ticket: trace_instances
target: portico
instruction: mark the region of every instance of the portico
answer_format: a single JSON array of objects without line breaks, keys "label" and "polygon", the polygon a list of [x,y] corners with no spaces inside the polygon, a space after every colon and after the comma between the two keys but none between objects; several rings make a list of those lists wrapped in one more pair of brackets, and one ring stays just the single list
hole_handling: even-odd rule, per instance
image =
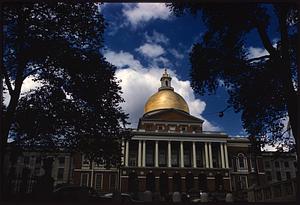
[{"label": "portico", "polygon": [[227,150],[227,142],[228,136],[224,133],[203,131],[203,120],[189,114],[189,108],[186,102],[171,86],[171,78],[166,70],[161,79],[161,86],[156,93],[149,98],[144,107],[144,115],[140,118],[137,129],[132,131],[133,137],[129,140],[123,140],[124,145],[122,148],[124,158],[120,172],[120,183],[121,191],[128,192],[133,187],[142,192],[146,190],[150,190],[154,192],[166,193],[174,191],[188,191],[194,188],[207,191],[230,191],[230,187],[229,166]]}]

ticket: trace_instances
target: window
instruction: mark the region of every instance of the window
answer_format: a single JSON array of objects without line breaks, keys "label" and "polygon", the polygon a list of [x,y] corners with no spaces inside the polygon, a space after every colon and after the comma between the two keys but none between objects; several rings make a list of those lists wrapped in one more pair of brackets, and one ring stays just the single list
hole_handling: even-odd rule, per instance
[{"label": "window", "polygon": [[95,188],[97,192],[100,192],[102,188],[102,179],[103,175],[101,174],[96,174],[95,177]]},{"label": "window", "polygon": [[57,178],[58,180],[62,180],[64,175],[64,168],[58,168]]},{"label": "window", "polygon": [[158,128],[158,130],[163,130],[163,126],[159,125]]},{"label": "window", "polygon": [[116,187],[116,175],[115,174],[111,174],[110,177],[110,189],[111,191],[115,191]]},{"label": "window", "polygon": [[265,161],[265,166],[266,168],[270,168],[270,161]]},{"label": "window", "polygon": [[242,155],[241,154],[238,158],[239,163],[239,167],[242,168],[246,167],[245,166],[244,160],[244,156]]},{"label": "window", "polygon": [[171,131],[175,131],[176,127],[174,126],[170,126],[169,129]]},{"label": "window", "polygon": [[88,182],[89,174],[87,173],[82,173],[81,176],[81,184],[79,185],[84,186],[88,186]]},{"label": "window", "polygon": [[183,131],[183,132],[187,130],[185,126],[183,127],[181,127],[181,131]]},{"label": "window", "polygon": [[29,164],[29,156],[25,156],[24,159],[24,164]]},{"label": "window", "polygon": [[204,163],[203,163],[204,161],[203,156],[203,152],[202,154],[203,150],[203,146],[200,146],[199,144],[199,147],[197,143],[196,145],[196,161],[197,167],[204,167]]},{"label": "window", "polygon": [[240,176],[240,186],[241,190],[247,189],[247,177],[245,176]]},{"label": "window", "polygon": [[171,148],[172,149],[171,152],[171,161],[172,167],[178,167],[179,165],[179,151],[178,144],[174,143]]},{"label": "window", "polygon": [[213,167],[216,168],[220,168],[221,166],[221,158],[220,147],[220,143],[212,143],[212,153]]},{"label": "window", "polygon": [[64,165],[65,163],[65,157],[60,157],[58,158],[59,164],[60,165]]},{"label": "window", "polygon": [[36,164],[41,164],[41,157],[37,157],[36,160]]},{"label": "window", "polygon": [[268,181],[272,181],[272,176],[270,171],[268,171],[267,170],[266,175]]},{"label": "window", "polygon": [[166,166],[167,165],[167,161],[166,156],[167,158],[165,147],[160,147],[159,150],[159,166]]},{"label": "window", "polygon": [[187,167],[191,167],[191,148],[187,146],[183,146],[185,147],[184,150],[184,166]]},{"label": "window", "polygon": [[286,178],[287,180],[291,179],[291,175],[290,172],[286,172]]},{"label": "window", "polygon": [[286,168],[289,168],[289,163],[290,162],[286,161],[285,160],[284,165]]},{"label": "window", "polygon": [[281,172],[277,171],[279,172],[276,172],[276,176],[278,181],[281,181]]},{"label": "window", "polygon": [[151,142],[147,143],[146,150],[146,166],[154,166],[154,147],[153,143],[149,143]]},{"label": "window", "polygon": [[83,155],[82,156],[82,165],[85,166],[89,166],[90,164],[89,160],[87,159],[88,158]]},{"label": "window", "polygon": [[277,161],[275,161],[275,167],[278,168],[280,167],[280,163]]},{"label": "window", "polygon": [[138,151],[138,145],[137,141],[131,141],[129,144],[129,166],[137,166],[138,164],[137,165]]}]

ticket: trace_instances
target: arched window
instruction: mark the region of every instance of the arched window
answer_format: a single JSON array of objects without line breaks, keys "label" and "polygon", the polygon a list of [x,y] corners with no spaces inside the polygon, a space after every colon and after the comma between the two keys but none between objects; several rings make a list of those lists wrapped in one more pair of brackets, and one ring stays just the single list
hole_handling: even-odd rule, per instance
[{"label": "arched window", "polygon": [[239,153],[237,159],[237,164],[239,169],[247,169],[247,160],[246,156],[242,153]]}]

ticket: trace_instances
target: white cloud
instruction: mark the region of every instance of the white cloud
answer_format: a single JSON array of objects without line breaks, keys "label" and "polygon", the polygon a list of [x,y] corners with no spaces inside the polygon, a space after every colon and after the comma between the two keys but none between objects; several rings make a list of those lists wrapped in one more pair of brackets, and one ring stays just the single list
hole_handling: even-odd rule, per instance
[{"label": "white cloud", "polygon": [[267,50],[263,48],[255,47],[249,47],[248,50],[248,56],[247,54],[248,59],[261,57],[262,56],[267,55],[269,54]]},{"label": "white cloud", "polygon": [[168,38],[164,35],[158,32],[156,32],[155,29],[152,33],[152,35],[148,35],[148,32],[145,33],[145,36],[146,42],[151,43],[159,43],[168,44],[169,42],[169,38]]},{"label": "white cloud", "polygon": [[179,53],[176,49],[170,49],[169,51],[175,58],[179,59],[183,59],[184,57],[184,55]]},{"label": "white cloud", "polygon": [[124,15],[133,27],[136,27],[139,23],[146,22],[152,20],[159,19],[166,20],[170,18],[170,12],[168,8],[166,7],[164,3],[144,3],[130,4],[126,3],[128,4],[124,4],[123,13]]},{"label": "white cloud", "polygon": [[[144,67],[134,66],[135,65],[141,65],[141,63],[136,63],[137,61],[132,54],[122,52],[117,53],[112,51],[109,51],[103,55],[113,64],[116,65],[121,69],[117,69],[116,73],[116,77],[122,80],[120,84],[122,88],[123,95],[122,95],[126,102],[122,104],[122,107],[126,113],[129,113],[130,119],[128,120],[132,123],[131,127],[136,127],[139,119],[143,114],[144,106],[148,98],[156,92],[160,86],[160,79],[164,69],[152,66],[148,68]],[[172,77],[172,87],[174,87],[175,91],[181,95],[185,99],[189,106],[190,113],[195,116],[205,120],[204,125],[204,130],[209,131],[217,131],[221,129],[204,119],[201,115],[205,108],[206,104],[205,102],[200,100],[201,99],[196,99],[192,87],[191,89],[190,81],[184,81],[179,79],[176,73],[172,70],[168,70],[168,71]],[[121,65],[118,59],[121,53],[121,56],[127,56],[127,61],[122,61],[125,65]],[[111,57],[107,58],[107,53]],[[124,67],[128,67],[125,70]]]},{"label": "white cloud", "polygon": [[[34,76],[30,76],[26,78],[23,82],[21,90],[21,94],[20,96],[21,98],[23,94],[27,92],[31,90],[31,89],[35,89],[41,86],[42,84],[42,83],[38,81],[34,81]],[[6,93],[5,91],[3,94],[4,101],[4,105],[8,106],[10,100],[10,96],[8,92],[8,89]],[[6,88],[6,85],[3,86]],[[12,83],[14,83],[13,81]]]},{"label": "white cloud", "polygon": [[145,44],[136,49],[139,52],[143,55],[147,57],[154,58],[159,56],[165,53],[164,47],[163,49],[160,45],[156,44],[152,44],[146,43]]},{"label": "white cloud", "polygon": [[108,62],[114,63],[112,64],[120,68],[133,68],[137,69],[142,68],[142,67],[141,63],[137,60],[135,60],[133,56],[129,53],[127,52],[123,52],[122,50],[118,53],[116,53],[112,51],[104,51],[104,55]]}]

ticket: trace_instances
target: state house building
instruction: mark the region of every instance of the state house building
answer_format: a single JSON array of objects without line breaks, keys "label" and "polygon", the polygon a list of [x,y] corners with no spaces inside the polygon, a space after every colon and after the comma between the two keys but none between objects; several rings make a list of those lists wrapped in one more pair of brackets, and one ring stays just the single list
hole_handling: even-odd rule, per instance
[{"label": "state house building", "polygon": [[[102,191],[107,192],[117,190],[124,192],[143,192],[147,190],[160,193],[171,193],[175,191],[185,192],[189,190],[202,190],[208,192],[234,192],[239,193],[254,184],[259,180],[261,185],[268,182],[265,176],[264,165],[262,155],[258,156],[251,155],[251,148],[249,138],[230,138],[227,134],[220,132],[203,131],[203,120],[191,115],[190,114],[188,105],[181,95],[175,92],[171,84],[171,76],[165,71],[160,79],[161,85],[157,92],[150,97],[145,104],[143,116],[140,118],[137,129],[132,130],[133,136],[129,141],[123,140],[122,145],[122,153],[123,151],[122,164],[119,168],[106,169],[100,165],[92,165],[92,170],[89,162],[79,155],[74,161],[74,166],[73,183],[93,187],[98,191]],[[296,172],[291,172],[289,176],[294,177]],[[296,158],[288,158],[293,161]]]},{"label": "state house building", "polygon": [[[162,195],[176,191],[185,192],[192,190],[198,191],[200,190],[211,193],[216,192],[233,192],[234,196],[247,200],[247,193],[255,183],[262,188],[253,190],[252,201],[266,200],[270,196],[276,197],[280,196],[291,195],[295,189],[296,166],[295,165],[296,157],[295,153],[283,153],[279,155],[272,152],[264,152],[253,154],[251,144],[248,138],[229,137],[226,133],[203,131],[203,120],[191,115],[187,102],[172,88],[170,75],[165,71],[161,78],[161,85],[157,92],[150,97],[145,104],[143,116],[140,118],[137,129],[132,130],[133,136],[130,140],[122,140],[122,164],[117,167],[106,169],[103,164],[92,164],[80,154],[60,153],[55,158],[52,171],[52,176],[55,181],[55,185],[69,183],[92,187],[99,192],[112,192],[118,190],[122,192],[143,192],[147,190],[158,193]],[[35,182],[35,177],[40,175],[43,161],[39,160],[40,154],[32,151],[28,151],[15,162],[10,162],[9,156],[5,157],[8,179],[12,192],[30,192]],[[274,185],[274,191],[269,188]],[[286,194],[283,190],[290,190]]]},{"label": "state house building", "polygon": [[[140,118],[137,129],[133,131],[134,136],[128,141],[124,141],[124,164],[120,170],[120,190],[123,192],[129,192],[150,190],[154,192],[160,192],[187,191],[193,189],[213,192],[218,191],[230,192],[236,184],[232,184],[235,180],[238,186],[242,186],[246,187],[248,183],[247,177],[247,173],[251,171],[248,146],[250,145],[248,139],[231,139],[224,133],[203,131],[203,120],[191,115],[190,114],[188,105],[181,95],[175,92],[171,84],[171,76],[165,71],[160,80],[161,86],[156,93],[151,96],[145,104],[143,116]],[[229,152],[236,157],[235,164],[236,169],[235,172],[231,172],[230,168],[232,161],[229,161]]]}]

